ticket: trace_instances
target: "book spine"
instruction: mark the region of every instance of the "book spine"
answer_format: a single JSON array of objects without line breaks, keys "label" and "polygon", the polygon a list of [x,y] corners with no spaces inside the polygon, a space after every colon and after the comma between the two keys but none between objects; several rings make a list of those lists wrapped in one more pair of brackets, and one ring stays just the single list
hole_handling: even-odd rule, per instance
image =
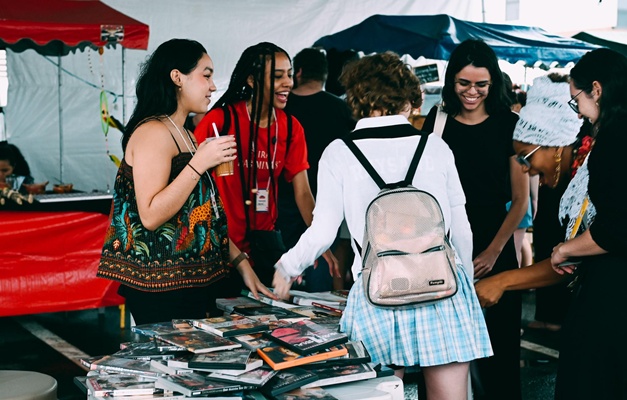
[{"label": "book spine", "polygon": [[312,302],[312,305],[319,308],[334,312],[341,314],[343,314],[343,310],[326,304],[316,302]]}]

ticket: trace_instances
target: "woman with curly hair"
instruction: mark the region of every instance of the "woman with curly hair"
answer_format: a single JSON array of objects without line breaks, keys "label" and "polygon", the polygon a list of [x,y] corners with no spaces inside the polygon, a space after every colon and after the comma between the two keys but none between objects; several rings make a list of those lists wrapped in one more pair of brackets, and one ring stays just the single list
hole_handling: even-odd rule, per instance
[{"label": "woman with curly hair", "polygon": [[350,291],[340,327],[353,340],[361,340],[371,355],[373,362],[392,365],[401,376],[403,367],[419,365],[424,372],[428,399],[461,399],[466,397],[469,361],[492,355],[485,323],[472,283],[472,236],[464,207],[465,198],[454,163],[453,154],[443,140],[434,135],[429,136],[415,129],[408,120],[411,111],[422,104],[419,80],[396,54],[389,52],[365,57],[349,65],[340,78],[347,89],[347,100],[358,123],[350,138],[386,182],[397,182],[403,180],[419,143],[427,140],[412,185],[433,195],[441,205],[447,230],[451,232],[452,244],[456,252],[458,291],[454,296],[435,303],[415,308],[392,309],[374,306],[367,300],[362,279],[362,260],[355,241],[364,237],[366,208],[380,190],[343,140],[335,140],[325,149],[319,164],[318,191],[313,223],[292,249],[277,262],[273,284],[277,295],[285,297],[293,280],[331,244],[340,225],[345,217],[353,241],[352,246],[356,255],[352,265],[352,272],[356,279]]}]

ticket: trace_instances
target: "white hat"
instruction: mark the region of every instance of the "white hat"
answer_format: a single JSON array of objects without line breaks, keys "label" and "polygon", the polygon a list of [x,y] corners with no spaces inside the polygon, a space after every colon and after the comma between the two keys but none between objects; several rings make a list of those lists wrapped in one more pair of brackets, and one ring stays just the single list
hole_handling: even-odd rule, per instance
[{"label": "white hat", "polygon": [[535,145],[557,147],[567,146],[575,142],[578,133],[583,122],[567,103],[571,99],[569,87],[569,83],[563,82],[553,82],[547,75],[534,79],[533,85],[528,91],[526,105],[520,110],[520,117],[516,125],[513,136],[513,140]]}]

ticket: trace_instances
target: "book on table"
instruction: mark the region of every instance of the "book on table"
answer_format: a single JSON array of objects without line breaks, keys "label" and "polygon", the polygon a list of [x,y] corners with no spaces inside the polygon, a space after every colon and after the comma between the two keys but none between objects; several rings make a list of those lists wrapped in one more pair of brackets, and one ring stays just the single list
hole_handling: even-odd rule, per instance
[{"label": "book on table", "polygon": [[266,316],[273,315],[278,320],[283,320],[291,322],[295,322],[310,318],[308,316],[294,312],[290,309],[264,304],[258,305],[260,306],[244,305],[234,307],[233,312],[247,317],[254,316]]},{"label": "book on table", "polygon": [[333,395],[322,388],[317,387],[315,388],[301,388],[286,392],[275,396],[275,400],[338,400],[338,398]]},{"label": "book on table", "polygon": [[345,305],[330,305],[313,301],[312,306],[330,311],[337,313],[341,315],[343,314],[345,307]]},{"label": "book on table", "polygon": [[107,355],[91,363],[90,369],[93,370],[103,371],[113,373],[119,373],[139,375],[147,377],[157,377],[163,375],[162,372],[151,367],[149,360],[131,359]]},{"label": "book on table", "polygon": [[326,367],[309,370],[318,376],[318,380],[301,386],[304,388],[311,387],[320,387],[368,379],[375,378],[377,375],[376,371],[368,364],[359,364],[355,365],[350,365]]},{"label": "book on table", "polygon": [[335,346],[316,353],[305,355],[298,354],[287,348],[279,345],[260,348],[256,350],[258,354],[273,370],[281,370],[311,363],[340,357],[347,354],[347,349],[343,346]]},{"label": "book on table", "polygon": [[317,375],[310,371],[297,367],[280,371],[260,389],[262,392],[270,396],[275,396],[285,392],[299,388],[304,385],[312,382],[318,379]]},{"label": "book on table", "polygon": [[188,362],[188,368],[193,369],[221,369],[244,370],[246,369],[249,358],[252,352],[250,349],[240,348],[235,349],[194,355]]},{"label": "book on table", "polygon": [[263,366],[236,376],[224,374],[220,372],[212,372],[208,374],[208,377],[215,380],[222,381],[246,384],[252,385],[258,387],[265,385],[277,372],[267,366]]},{"label": "book on table", "polygon": [[266,304],[252,298],[245,296],[237,296],[239,297],[221,298],[216,298],[216,308],[217,308],[223,311],[227,314],[229,314],[233,312],[234,307],[239,306],[260,306]]},{"label": "book on table", "polygon": [[261,333],[254,333],[256,334],[251,334],[235,336],[231,338],[233,340],[239,343],[244,347],[253,350],[257,350],[258,348],[265,347],[272,345],[274,342],[267,338]]},{"label": "book on table", "polygon": [[[179,351],[160,350],[154,341],[147,342],[129,342],[120,344],[121,350],[112,354],[112,356],[119,357],[141,359],[145,360],[156,359],[164,359],[173,358]],[[180,349],[177,345],[176,348]]]},{"label": "book on table", "polygon": [[[273,299],[261,293],[257,293],[259,298],[258,301],[260,301],[267,304],[284,308],[292,308],[297,307],[297,305],[282,301]],[[250,291],[246,289],[241,289],[241,295],[252,299],[256,300],[254,296]]]},{"label": "book on table", "polygon": [[272,331],[263,333],[265,336],[281,345],[290,349],[300,354],[309,354],[340,344],[347,343],[348,337],[346,334],[308,320],[303,320],[286,326],[275,329]]},{"label": "book on table", "polygon": [[290,310],[294,312],[306,316],[313,322],[320,324],[335,324],[339,325],[339,323],[342,313],[330,310],[325,309],[311,305],[307,306],[301,306]]},{"label": "book on table", "polygon": [[336,306],[345,305],[347,300],[345,297],[337,295],[331,291],[315,292],[307,292],[296,290],[290,290],[289,293],[290,297],[290,301],[295,304],[304,305],[312,305],[313,302],[316,302],[332,306]]},{"label": "book on table", "polygon": [[249,358],[244,369],[230,369],[229,370],[230,366],[224,366],[224,368],[194,368],[194,370],[202,372],[214,373],[219,373],[223,375],[235,376],[239,376],[243,374],[254,370],[263,366],[263,361],[258,355],[255,350]]},{"label": "book on table", "polygon": [[165,373],[165,374],[172,375],[182,374],[189,373],[193,372],[193,370],[187,368],[173,367],[168,365],[168,360],[154,359],[150,361],[150,365],[155,369]]},{"label": "book on table", "polygon": [[155,379],[150,380],[134,375],[112,374],[106,375],[94,376],[87,377],[86,383],[90,394],[99,397],[122,396],[130,396],[149,395],[163,390],[155,388]]},{"label": "book on table", "polygon": [[157,338],[168,343],[178,346],[183,347],[187,350],[194,353],[204,353],[216,351],[227,350],[241,347],[241,344],[208,332],[197,329],[191,331],[170,333],[166,334],[158,335]]},{"label": "book on table", "polygon": [[367,363],[371,362],[371,357],[367,350],[361,341],[350,341],[342,345],[347,348],[347,354],[341,357],[304,365],[303,368],[307,369],[311,369],[335,366],[338,365],[354,365]]},{"label": "book on table", "polygon": [[154,385],[158,388],[166,390],[170,390],[184,394],[186,396],[194,396],[192,397],[214,395],[229,392],[235,392],[243,390],[254,389],[253,385],[219,381],[210,378],[204,375],[197,373],[190,373],[179,375],[166,375],[158,378]]},{"label": "book on table", "polygon": [[191,320],[192,324],[197,328],[223,337],[229,337],[264,331],[268,329],[267,325],[257,321],[247,318],[242,315],[232,314],[234,315],[226,315],[218,317]]},{"label": "book on table", "polygon": [[138,334],[149,337],[155,337],[160,335],[195,330],[190,324],[173,324],[172,320],[158,323],[153,323],[137,325],[131,326],[131,331]]}]

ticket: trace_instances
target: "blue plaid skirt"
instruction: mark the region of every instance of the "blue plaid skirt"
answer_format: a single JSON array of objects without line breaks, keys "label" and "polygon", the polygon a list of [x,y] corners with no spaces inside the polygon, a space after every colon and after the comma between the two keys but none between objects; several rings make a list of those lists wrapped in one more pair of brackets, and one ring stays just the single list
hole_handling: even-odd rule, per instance
[{"label": "blue plaid skirt", "polygon": [[346,307],[340,322],[340,329],[349,335],[351,340],[361,340],[372,357],[372,362],[388,365],[409,366],[419,365],[424,367],[440,365],[456,362],[465,362],[493,355],[483,314],[472,283],[461,264],[457,269],[458,279],[458,291],[453,297],[422,307],[394,310],[373,306],[367,300],[360,273],[349,294]]}]

